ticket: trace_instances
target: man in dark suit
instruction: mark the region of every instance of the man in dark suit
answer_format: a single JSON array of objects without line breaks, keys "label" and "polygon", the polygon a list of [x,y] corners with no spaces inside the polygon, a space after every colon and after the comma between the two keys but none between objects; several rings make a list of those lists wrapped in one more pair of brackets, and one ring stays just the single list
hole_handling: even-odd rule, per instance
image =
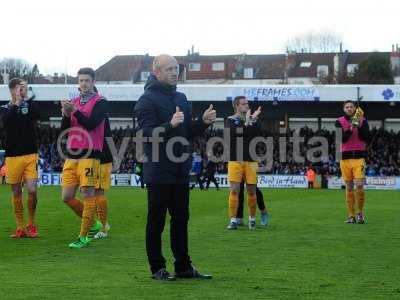
[{"label": "man in dark suit", "polygon": [[[175,58],[168,55],[160,55],[153,60],[153,74],[149,76],[145,86],[145,90],[135,107],[135,114],[137,118],[138,126],[144,137],[150,138],[151,142],[146,142],[144,146],[145,161],[143,165],[144,179],[148,192],[148,211],[146,231],[146,250],[153,278],[159,280],[173,280],[177,277],[184,278],[211,278],[211,276],[200,274],[192,265],[188,250],[188,233],[187,228],[189,217],[189,174],[191,163],[188,140],[197,135],[201,135],[216,118],[216,112],[211,105],[203,114],[201,118],[192,121],[192,112],[191,105],[184,94],[177,91],[176,87],[178,78],[178,64]],[[170,234],[172,251],[175,259],[175,276],[170,275],[166,270],[165,259],[162,254],[161,237],[164,228],[167,209],[171,215]]]}]

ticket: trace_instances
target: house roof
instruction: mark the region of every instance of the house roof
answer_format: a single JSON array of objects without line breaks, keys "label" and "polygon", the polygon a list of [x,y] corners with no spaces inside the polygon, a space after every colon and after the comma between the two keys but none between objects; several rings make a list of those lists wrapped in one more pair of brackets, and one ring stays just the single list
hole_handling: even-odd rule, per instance
[{"label": "house roof", "polygon": [[[344,64],[358,64],[367,58],[373,52],[343,52],[341,53],[294,53],[290,54],[258,55],[237,54],[229,55],[200,55],[196,53],[183,56],[176,56],[178,63],[185,65],[188,70],[189,63],[213,64],[211,63],[224,62],[234,72],[242,74],[245,68],[253,68],[253,79],[282,79],[286,69],[289,77],[301,77],[312,78],[318,76],[318,65],[324,65],[328,66],[329,74],[333,73],[335,55],[340,55]],[[150,71],[154,57],[147,55],[119,55],[114,57],[96,70],[96,79],[99,81],[130,81],[134,82],[139,81],[141,71]],[[210,79],[214,78],[209,71],[205,72],[201,71],[196,72],[196,79]],[[232,79],[232,73],[225,72],[226,79]],[[389,56],[390,52],[380,52]]]}]

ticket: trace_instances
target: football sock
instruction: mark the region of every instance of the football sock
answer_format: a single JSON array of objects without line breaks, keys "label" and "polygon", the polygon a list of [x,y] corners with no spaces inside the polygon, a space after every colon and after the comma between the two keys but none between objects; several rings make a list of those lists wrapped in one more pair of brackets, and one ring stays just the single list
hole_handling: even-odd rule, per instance
[{"label": "football sock", "polygon": [[84,198],[83,205],[82,221],[81,224],[80,237],[88,236],[87,235],[94,221],[96,210],[96,197],[86,197],[88,198]]},{"label": "football sock", "polygon": [[249,212],[249,216],[253,217],[254,218],[256,214],[257,202],[257,198],[256,193],[248,193],[247,196]]},{"label": "football sock", "polygon": [[96,197],[96,202],[97,216],[100,221],[103,225],[104,227],[107,223],[107,219],[108,209],[107,201],[105,195],[100,195]]},{"label": "football sock", "polygon": [[358,212],[363,212],[365,200],[365,192],[363,187],[358,188],[357,186],[356,193],[356,201],[357,199]]},{"label": "football sock", "polygon": [[17,229],[22,229],[24,228],[23,217],[23,208],[22,195],[17,195],[19,196],[14,196],[13,195],[12,200],[14,211],[16,222]]},{"label": "football sock", "polygon": [[28,202],[27,200],[28,208],[28,225],[33,225],[34,223],[35,214],[36,210],[37,202],[37,196],[36,192],[34,193],[28,193]]},{"label": "football sock", "polygon": [[229,214],[230,218],[236,218],[238,206],[239,199],[238,197],[238,193],[230,191],[229,196]]},{"label": "football sock", "polygon": [[354,217],[355,215],[354,204],[355,206],[355,195],[353,190],[350,191],[346,190],[346,201],[348,214],[349,218],[350,216]]}]

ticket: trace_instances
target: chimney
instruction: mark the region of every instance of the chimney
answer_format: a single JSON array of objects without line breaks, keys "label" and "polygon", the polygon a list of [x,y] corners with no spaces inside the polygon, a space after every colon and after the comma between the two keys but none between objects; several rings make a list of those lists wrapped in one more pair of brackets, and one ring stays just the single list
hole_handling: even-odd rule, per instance
[{"label": "chimney", "polygon": [[343,45],[341,41],[340,43],[340,53],[344,52],[343,51]]},{"label": "chimney", "polygon": [[399,46],[398,44],[394,45],[396,46],[392,45],[392,51],[390,55],[390,58],[392,70],[396,75],[400,70],[400,51]]},{"label": "chimney", "polygon": [[339,54],[335,54],[335,56],[333,57],[334,75],[335,78],[338,78],[339,76],[340,71],[339,70]]},{"label": "chimney", "polygon": [[290,53],[285,56],[285,69],[288,70],[292,69],[296,64],[296,54],[294,53]]},{"label": "chimney", "polygon": [[192,56],[194,53],[194,45],[192,45],[191,50]]}]

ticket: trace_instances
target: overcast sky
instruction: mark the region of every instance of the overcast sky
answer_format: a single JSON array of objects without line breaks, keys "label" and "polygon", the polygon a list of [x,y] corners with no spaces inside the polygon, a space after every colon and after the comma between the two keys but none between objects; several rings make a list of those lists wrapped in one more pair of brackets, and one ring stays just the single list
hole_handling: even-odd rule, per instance
[{"label": "overcast sky", "polygon": [[296,0],[284,1],[251,0],[241,1],[207,0],[130,1],[118,0],[107,1],[75,0],[44,0],[36,1],[21,0],[17,1],[1,1],[0,8],[1,31],[0,40],[0,57],[17,57],[25,59],[33,64],[38,63],[41,73],[66,72],[74,75],[79,67],[88,66],[96,68],[105,63],[114,56],[120,54],[150,54],[169,53],[175,55],[185,55],[192,44],[202,54],[234,54],[238,53],[257,54],[283,53],[286,40],[294,36],[309,31],[332,30],[342,36],[346,47],[351,51],[390,51],[392,43],[400,43],[400,1],[378,0],[374,1],[338,0]]}]

